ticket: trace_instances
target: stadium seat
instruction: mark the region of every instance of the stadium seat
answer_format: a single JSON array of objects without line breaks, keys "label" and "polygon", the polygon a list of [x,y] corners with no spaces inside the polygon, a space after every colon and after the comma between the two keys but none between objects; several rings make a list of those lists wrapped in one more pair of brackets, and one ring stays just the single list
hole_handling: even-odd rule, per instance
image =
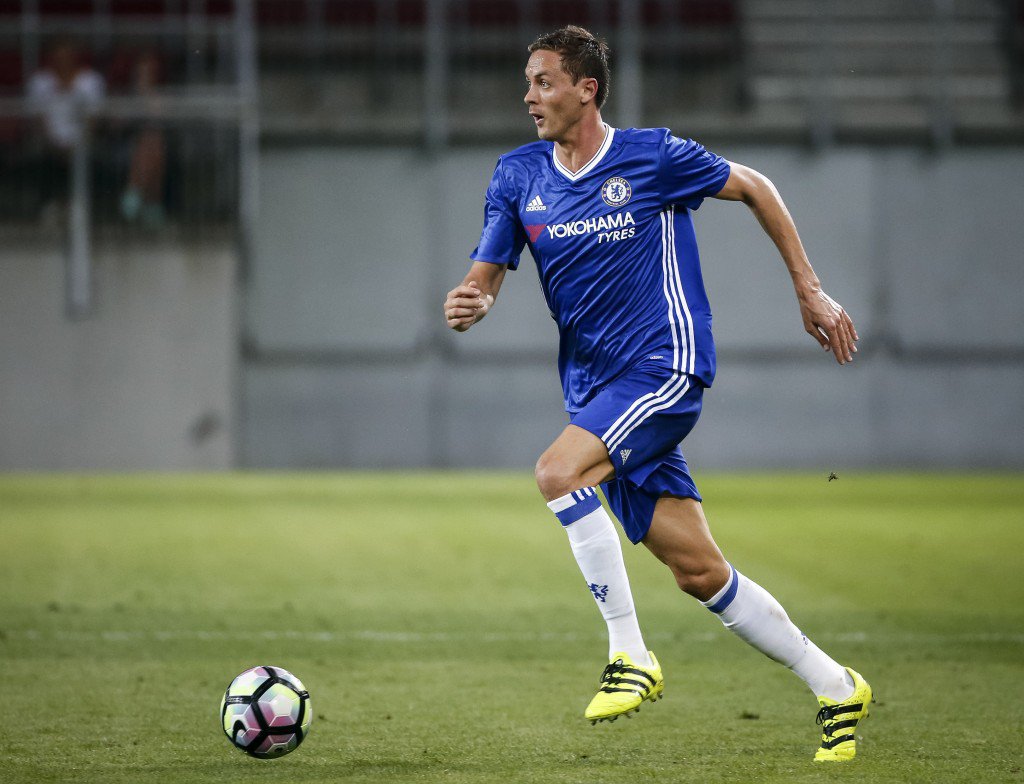
[{"label": "stadium seat", "polygon": [[465,21],[472,27],[488,27],[492,26],[509,27],[517,24],[520,20],[520,5],[512,0],[497,0],[493,1],[483,0],[468,0],[464,5],[464,11]]},{"label": "stadium seat", "polygon": [[95,7],[93,0],[39,0],[39,11],[42,16],[80,16],[93,14]]},{"label": "stadium seat", "polygon": [[268,27],[289,26],[305,24],[307,20],[308,4],[294,0],[258,0],[256,7],[256,17],[258,25]]},{"label": "stadium seat", "polygon": [[424,0],[397,0],[396,5],[396,17],[400,26],[415,27],[424,25],[426,20],[426,9]]},{"label": "stadium seat", "polygon": [[170,13],[181,13],[184,9],[184,4],[169,3],[164,0],[110,0],[110,11],[112,15],[127,16],[161,16]]},{"label": "stadium seat", "polygon": [[540,4],[538,11],[539,20],[544,29],[560,27],[567,24],[577,24],[585,27],[595,22],[591,14],[592,6],[584,0],[554,0]]},{"label": "stadium seat", "polygon": [[378,3],[373,0],[328,0],[324,6],[324,21],[326,25],[352,27],[368,27],[377,23]]},{"label": "stadium seat", "polygon": [[738,16],[736,5],[732,0],[687,0],[679,4],[679,18],[683,23],[713,26],[733,25],[737,22]]},{"label": "stadium seat", "polygon": [[23,65],[21,52],[17,50],[0,50],[0,93],[22,92],[24,79],[22,71]]},{"label": "stadium seat", "polygon": [[[24,89],[24,80],[22,56],[19,50],[0,50],[0,96],[15,96],[21,94]],[[20,118],[2,116],[0,120],[0,145],[11,145],[18,141],[23,129],[23,123]]]},{"label": "stadium seat", "polygon": [[212,17],[221,17],[234,15],[235,10],[234,0],[206,0],[205,15]]}]

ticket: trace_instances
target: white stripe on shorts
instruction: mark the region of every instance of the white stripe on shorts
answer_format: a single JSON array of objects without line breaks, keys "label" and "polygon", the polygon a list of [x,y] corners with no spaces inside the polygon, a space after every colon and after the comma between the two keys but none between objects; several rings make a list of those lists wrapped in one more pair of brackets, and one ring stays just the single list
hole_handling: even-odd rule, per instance
[{"label": "white stripe on shorts", "polygon": [[614,442],[607,443],[607,447],[611,453],[624,441],[627,436],[653,414],[670,407],[674,405],[683,398],[690,388],[689,380],[687,376],[679,376],[678,378],[683,382],[681,387],[676,390],[673,396],[649,408],[627,429],[615,438]]}]

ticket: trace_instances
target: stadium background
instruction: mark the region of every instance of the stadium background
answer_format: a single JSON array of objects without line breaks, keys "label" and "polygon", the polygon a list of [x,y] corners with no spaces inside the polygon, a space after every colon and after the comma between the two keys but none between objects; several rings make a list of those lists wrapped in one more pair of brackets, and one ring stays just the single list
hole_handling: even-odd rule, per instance
[{"label": "stadium background", "polygon": [[[768,174],[782,190],[825,287],[853,313],[863,340],[853,366],[834,368],[801,330],[785,270],[755,221],[741,206],[708,201],[695,218],[720,352],[720,376],[687,452],[697,468],[1024,468],[1024,220],[1024,117],[1021,62],[1024,22],[1020,2],[937,0],[845,2],[797,0],[564,0],[236,0],[3,0],[0,17],[0,468],[7,470],[468,467],[528,467],[564,422],[554,365],[555,337],[528,258],[507,283],[493,315],[466,336],[445,331],[438,303],[463,272],[480,227],[482,193],[498,153],[534,138],[521,102],[525,46],[538,32],[576,21],[609,38],[615,58],[607,119],[617,125],[663,125]],[[69,156],[67,181],[48,188],[39,109],[25,98],[25,83],[46,63],[54,41],[70,39],[106,83],[107,96]],[[121,209],[135,132],[156,127],[167,149],[159,214],[145,222]],[[159,79],[142,89],[133,75],[142,55],[156,57]]]},{"label": "stadium background", "polygon": [[[707,201],[695,217],[720,348],[720,379],[687,446],[717,539],[733,564],[771,589],[811,639],[870,678],[876,695],[853,768],[827,774],[881,784],[1022,781],[1024,586],[1019,576],[1024,537],[1024,356],[1022,22],[1020,3],[989,0],[642,0],[0,0],[0,640],[3,782],[196,783],[233,781],[575,784],[626,781],[816,783],[814,701],[788,671],[745,647],[700,606],[677,593],[666,570],[641,548],[623,548],[646,639],[667,669],[668,698],[633,721],[592,727],[579,719],[603,663],[605,632],[560,529],[538,497],[530,466],[564,422],[554,364],[555,335],[528,259],[506,282],[496,311],[466,336],[444,330],[439,303],[462,274],[480,228],[482,194],[498,153],[534,138],[522,101],[525,46],[536,34],[572,20],[608,36],[615,55],[608,119],[619,125],[662,124],[769,174],[787,199],[825,286],[854,313],[863,340],[856,362],[841,369],[802,333],[787,276],[772,246],[743,206]],[[258,662],[286,666],[310,688],[317,718],[303,748],[279,762],[248,761],[225,742],[216,710],[229,679]],[[60,121],[84,131],[57,150],[38,69],[77,55],[107,86],[90,117]]]}]

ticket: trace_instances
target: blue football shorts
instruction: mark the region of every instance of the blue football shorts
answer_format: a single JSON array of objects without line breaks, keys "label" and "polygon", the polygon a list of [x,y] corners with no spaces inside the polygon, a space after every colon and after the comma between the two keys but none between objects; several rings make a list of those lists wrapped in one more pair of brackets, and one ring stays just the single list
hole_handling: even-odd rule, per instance
[{"label": "blue football shorts", "polygon": [[694,427],[700,415],[704,385],[697,379],[666,368],[640,365],[608,384],[582,409],[571,416],[569,422],[597,436],[605,445],[615,470],[615,477],[600,485],[608,502],[631,542],[638,543],[645,537],[650,527],[655,505],[663,495],[702,499],[690,474],[679,444]]}]

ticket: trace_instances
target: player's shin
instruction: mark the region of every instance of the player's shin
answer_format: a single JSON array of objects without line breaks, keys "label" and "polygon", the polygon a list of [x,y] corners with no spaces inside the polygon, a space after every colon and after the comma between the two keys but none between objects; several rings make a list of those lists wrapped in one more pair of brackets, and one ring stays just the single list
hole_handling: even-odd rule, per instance
[{"label": "player's shin", "polygon": [[549,506],[566,530],[574,556],[607,625],[609,634],[609,659],[620,653],[626,653],[634,663],[644,666],[651,666],[651,660],[641,634],[636,615],[619,539],[612,520],[602,506],[594,488],[584,488],[549,502]]},{"label": "player's shin", "polygon": [[853,693],[854,683],[846,670],[823,652],[794,625],[779,602],[763,588],[731,568],[731,576],[726,585],[714,596],[703,604],[720,618],[724,625],[753,647],[787,667],[807,683],[816,696],[838,701],[846,700]]}]

